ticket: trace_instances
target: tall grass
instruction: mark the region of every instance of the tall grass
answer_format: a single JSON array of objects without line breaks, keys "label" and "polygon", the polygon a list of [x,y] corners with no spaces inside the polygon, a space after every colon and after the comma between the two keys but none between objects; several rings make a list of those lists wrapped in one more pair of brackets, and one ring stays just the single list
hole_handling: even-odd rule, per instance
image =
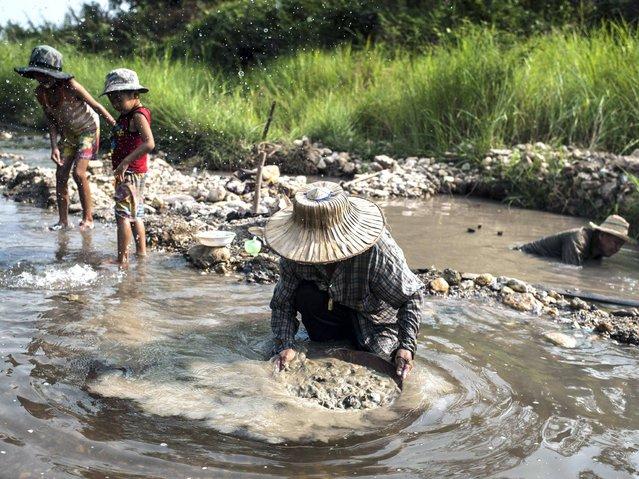
[{"label": "tall grass", "polygon": [[[587,35],[558,32],[505,45],[494,31],[470,30],[453,42],[434,47],[424,54],[414,55],[377,46],[355,51],[346,46],[329,51],[304,51],[252,70],[223,75],[197,63],[160,58],[115,60],[104,57],[82,55],[65,48],[66,69],[74,73],[79,81],[97,96],[106,72],[122,65],[136,70],[151,90],[145,100],[153,111],[158,146],[187,155],[197,154],[209,159],[215,167],[242,160],[247,146],[258,140],[262,122],[272,100],[279,102],[271,137],[286,142],[305,134],[330,146],[367,154],[384,152],[401,155],[439,152],[469,141],[479,149],[530,141],[568,143],[623,152],[636,148],[639,135],[639,33],[627,27],[594,30]],[[32,45],[1,44],[0,49],[0,119],[34,124],[41,116],[32,96],[32,85],[12,72],[12,67],[26,63]]]}]

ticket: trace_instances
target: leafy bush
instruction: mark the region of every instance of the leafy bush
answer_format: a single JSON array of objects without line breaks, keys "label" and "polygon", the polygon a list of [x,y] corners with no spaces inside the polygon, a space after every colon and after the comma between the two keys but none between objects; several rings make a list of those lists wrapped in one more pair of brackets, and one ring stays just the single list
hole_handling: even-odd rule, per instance
[{"label": "leafy bush", "polygon": [[85,3],[78,13],[69,13],[66,24],[24,28],[17,25],[5,26],[3,34],[7,40],[18,42],[42,41],[68,44],[84,52],[109,53],[118,56],[136,54],[149,56],[168,51],[181,58],[186,56],[203,60],[217,68],[236,68],[277,58],[288,53],[328,47],[346,43],[365,48],[371,42],[420,51],[432,43],[458,36],[458,29],[470,25],[493,28],[509,34],[510,38],[549,31],[557,27],[582,29],[617,20],[633,25],[639,17],[639,2],[631,0],[502,0],[498,1],[476,0],[439,1],[433,0],[110,0],[111,10],[106,10],[91,2]]}]

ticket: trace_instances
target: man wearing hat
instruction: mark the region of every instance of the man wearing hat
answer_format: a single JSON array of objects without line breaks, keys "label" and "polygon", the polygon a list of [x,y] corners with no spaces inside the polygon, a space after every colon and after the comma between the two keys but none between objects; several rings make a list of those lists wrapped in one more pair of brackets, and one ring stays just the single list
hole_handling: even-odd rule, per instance
[{"label": "man wearing hat", "polygon": [[590,222],[588,226],[563,232],[520,246],[516,248],[527,253],[549,257],[558,258],[565,263],[575,265],[581,265],[586,260],[609,257],[617,253],[625,243],[636,243],[633,239],[628,236],[629,224],[625,219],[617,215],[610,215],[600,226]]},{"label": "man wearing hat", "polygon": [[416,347],[416,339],[420,324],[424,285],[409,269],[403,254],[386,229],[384,216],[377,205],[363,198],[349,197],[338,184],[327,182],[316,182],[305,187],[298,192],[290,206],[273,215],[265,227],[265,239],[268,245],[282,257],[280,263],[280,278],[275,288],[270,305],[272,312],[271,324],[275,342],[275,360],[280,370],[295,356],[294,339],[299,327],[298,312],[311,340],[316,341],[350,340],[360,349],[372,352],[395,363],[398,375],[405,377],[411,369]]}]

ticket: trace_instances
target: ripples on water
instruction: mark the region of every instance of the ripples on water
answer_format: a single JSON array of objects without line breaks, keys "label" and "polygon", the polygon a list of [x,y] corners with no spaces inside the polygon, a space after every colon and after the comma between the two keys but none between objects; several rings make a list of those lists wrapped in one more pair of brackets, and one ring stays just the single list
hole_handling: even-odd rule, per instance
[{"label": "ripples on water", "polygon": [[4,232],[0,258],[0,346],[4,360],[0,385],[0,460],[7,478],[30,472],[32,477],[190,477],[255,476],[324,477],[346,476],[445,477],[634,477],[639,466],[638,355],[635,348],[592,339],[587,332],[577,332],[578,348],[566,350],[545,341],[543,333],[557,328],[549,322],[502,309],[494,305],[443,300],[433,301],[420,333],[416,372],[396,406],[367,413],[325,411],[290,397],[264,360],[270,348],[268,317],[271,286],[249,286],[192,271],[180,259],[155,254],[123,275],[103,261],[115,252],[114,228],[97,228],[88,239],[76,231],[61,235],[43,230],[53,215],[22,206],[0,201],[0,220]]}]

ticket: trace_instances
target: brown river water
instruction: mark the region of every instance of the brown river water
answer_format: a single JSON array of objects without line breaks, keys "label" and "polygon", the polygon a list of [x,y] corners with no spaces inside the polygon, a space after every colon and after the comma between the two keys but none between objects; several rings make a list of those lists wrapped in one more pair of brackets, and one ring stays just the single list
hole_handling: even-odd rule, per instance
[{"label": "brown river water", "polygon": [[[414,267],[425,267],[434,265],[441,269],[448,267],[462,271],[515,277],[534,284],[580,292],[589,292],[608,297],[639,300],[639,250],[627,245],[615,256],[598,261],[587,262],[583,267],[562,264],[558,261],[526,254],[513,250],[512,246],[525,243],[561,231],[588,225],[587,219],[510,207],[493,201],[445,196],[439,196],[425,202],[416,200],[394,201],[387,203],[384,209],[394,236],[402,245],[409,263]],[[474,229],[474,233],[469,233],[468,228]]]},{"label": "brown river water", "polygon": [[[639,349],[593,338],[585,331],[564,331],[577,338],[578,347],[566,350],[544,340],[543,333],[562,329],[552,322],[485,303],[437,298],[430,300],[418,338],[417,367],[393,406],[365,411],[327,410],[290,394],[266,360],[270,347],[268,302],[273,286],[247,285],[233,279],[199,274],[178,257],[154,253],[124,274],[103,262],[115,252],[115,228],[100,224],[91,234],[47,232],[45,227],[56,219],[52,213],[2,200],[0,206],[0,352],[4,361],[0,373],[0,478],[89,478],[354,477],[637,478],[639,467]],[[413,266],[449,266],[468,271],[500,273],[534,281],[630,295],[637,280],[636,257],[624,250],[625,261],[607,260],[593,278],[589,268],[569,269],[511,252],[501,247],[584,222],[580,220],[535,212],[520,212],[487,202],[440,198],[426,203],[396,202],[384,207],[395,235]],[[465,233],[475,223],[483,225],[475,234]]]}]

